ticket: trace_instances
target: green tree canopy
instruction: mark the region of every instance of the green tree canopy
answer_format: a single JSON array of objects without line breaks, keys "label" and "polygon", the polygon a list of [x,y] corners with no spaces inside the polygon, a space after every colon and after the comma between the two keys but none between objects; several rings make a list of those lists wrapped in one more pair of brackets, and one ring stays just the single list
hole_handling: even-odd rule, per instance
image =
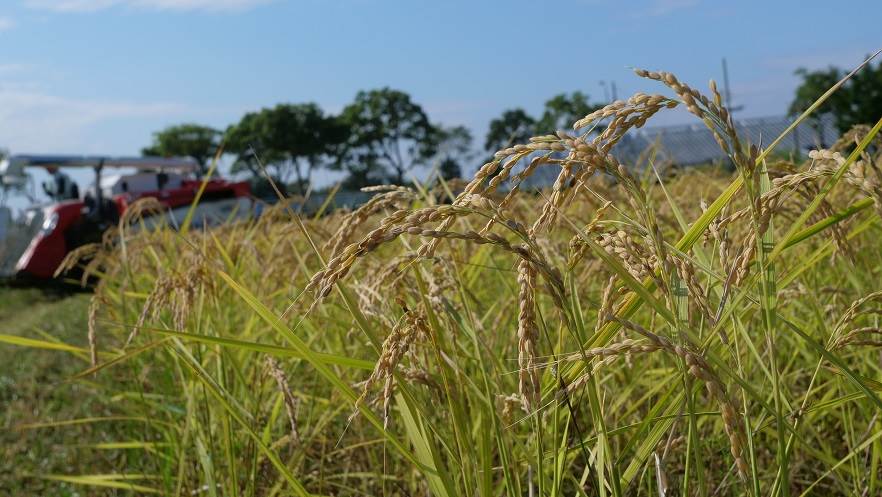
[{"label": "green tree canopy", "polygon": [[417,166],[425,163],[435,155],[437,148],[437,130],[430,122],[422,107],[411,100],[409,94],[388,88],[358,92],[354,101],[343,110],[341,119],[348,129],[348,136],[336,167],[350,172],[352,187],[380,182],[388,176],[398,184],[403,184],[405,173]]},{"label": "green tree canopy", "polygon": [[336,152],[336,147],[345,139],[345,130],[336,117],[325,115],[316,103],[283,104],[246,114],[239,122],[228,129],[226,135],[227,149],[237,155],[233,171],[247,169],[260,176],[258,159],[272,170],[277,180],[287,185],[293,177],[298,191],[303,192],[308,188],[315,170],[328,164]]},{"label": "green tree canopy", "polygon": [[588,96],[578,90],[569,94],[563,93],[556,95],[545,102],[545,108],[543,114],[535,126],[535,134],[553,133],[558,130],[570,129],[574,122],[603,107],[601,104],[591,104]]},{"label": "green tree canopy", "polygon": [[[265,114],[269,109],[264,109],[257,112],[246,113],[237,124],[229,126],[225,133],[225,150],[236,155],[232,169],[233,173],[248,169],[255,177],[262,177],[260,164],[265,164],[269,170],[284,159],[270,145],[271,139],[268,135],[270,131],[266,129],[266,121]],[[277,181],[280,181],[278,171],[274,175]]]},{"label": "green tree canopy", "polygon": [[[857,73],[836,92],[816,111],[816,116],[828,112],[833,115],[838,129],[842,132],[846,131],[856,124],[874,124],[882,114],[882,64],[867,66]],[[830,67],[822,70],[810,71],[804,68],[797,69],[796,73],[802,80],[788,111],[794,115],[802,113],[824,93],[846,75],[846,72],[835,67]]]},{"label": "green tree canopy", "polygon": [[202,171],[206,170],[208,162],[216,153],[221,133],[215,129],[207,126],[191,123],[187,123],[168,127],[153,134],[153,141],[151,145],[142,149],[142,154],[146,156],[159,156],[163,157],[180,156],[189,156],[197,161]]},{"label": "green tree canopy", "polygon": [[527,142],[532,135],[533,137],[536,120],[520,108],[505,110],[500,117],[492,120],[489,125],[489,129],[485,139],[485,149],[490,152],[494,152],[508,147],[514,144]]}]

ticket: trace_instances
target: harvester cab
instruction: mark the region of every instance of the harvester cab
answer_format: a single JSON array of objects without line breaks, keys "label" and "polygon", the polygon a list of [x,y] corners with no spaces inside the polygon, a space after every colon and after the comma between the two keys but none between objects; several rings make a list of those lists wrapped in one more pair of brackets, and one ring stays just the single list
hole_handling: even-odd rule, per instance
[{"label": "harvester cab", "polygon": [[[66,156],[40,155],[14,155],[0,161],[0,277],[43,280],[50,279],[68,252],[85,244],[99,241],[107,228],[117,223],[130,204],[142,198],[153,197],[167,210],[154,216],[165,216],[173,227],[185,217],[203,184],[198,164],[190,158]],[[222,179],[212,179],[206,182],[192,218],[193,226],[222,223],[234,217],[249,215],[251,211],[250,189],[247,182],[232,182]],[[42,203],[36,201],[37,195],[33,180],[28,171],[32,168],[43,168],[51,177],[43,185],[43,190],[50,200]],[[70,168],[92,170],[95,180],[83,190],[63,171]],[[14,197],[24,197],[28,205],[16,212],[8,201]]]}]

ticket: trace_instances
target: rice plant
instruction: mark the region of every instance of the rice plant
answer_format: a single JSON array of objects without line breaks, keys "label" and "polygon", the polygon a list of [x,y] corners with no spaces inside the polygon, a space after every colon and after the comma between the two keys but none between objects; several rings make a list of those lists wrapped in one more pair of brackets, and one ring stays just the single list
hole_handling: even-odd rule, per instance
[{"label": "rice plant", "polygon": [[[22,429],[74,429],[82,425],[125,424],[131,438],[94,445],[93,450],[125,451],[110,474],[31,475],[133,494],[236,496],[307,495],[571,496],[878,495],[882,490],[882,400],[880,246],[882,123],[854,129],[832,147],[813,151],[806,161],[771,160],[775,144],[744,143],[712,81],[707,95],[666,72],[635,70],[670,95],[637,93],[578,120],[573,127],[498,151],[466,184],[379,188],[371,201],[353,212],[303,218],[283,202],[255,221],[201,231],[141,227],[139,214],[127,216],[102,244],[86,249],[85,273],[100,277],[90,308],[88,334],[91,364],[72,380],[99,385],[110,416],[39,424]],[[680,105],[704,123],[731,160],[735,173],[695,168],[670,177],[649,153],[641,164],[622,164],[614,157],[617,142],[660,112]],[[525,191],[519,186],[541,167],[558,171],[549,191]]]}]

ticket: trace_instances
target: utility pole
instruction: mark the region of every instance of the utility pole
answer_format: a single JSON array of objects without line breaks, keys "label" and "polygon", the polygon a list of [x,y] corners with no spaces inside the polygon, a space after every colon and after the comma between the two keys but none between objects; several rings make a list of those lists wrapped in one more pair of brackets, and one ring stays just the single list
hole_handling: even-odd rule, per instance
[{"label": "utility pole", "polygon": [[731,111],[738,111],[743,109],[743,106],[733,106],[731,100],[731,96],[729,80],[729,76],[727,62],[725,57],[722,58],[723,82],[723,90],[724,106]]},{"label": "utility pole", "polygon": [[729,84],[729,80],[727,62],[725,56],[722,60],[722,65],[724,84],[724,90],[725,106],[729,107],[731,104],[731,96]]},{"label": "utility pole", "polygon": [[602,87],[603,89],[605,102],[608,103],[612,102],[605,80],[600,80],[599,83]]},{"label": "utility pole", "polygon": [[612,101],[616,101],[617,99],[617,89],[615,81],[611,81],[611,83]]}]

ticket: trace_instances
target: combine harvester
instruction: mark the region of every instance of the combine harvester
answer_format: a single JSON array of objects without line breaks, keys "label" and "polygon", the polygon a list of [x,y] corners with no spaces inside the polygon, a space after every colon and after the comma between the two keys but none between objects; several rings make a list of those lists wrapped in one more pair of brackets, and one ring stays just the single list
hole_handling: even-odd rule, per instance
[{"label": "combine harvester", "polygon": [[[0,278],[29,281],[50,280],[66,255],[74,249],[88,243],[98,242],[107,228],[115,225],[129,206],[137,200],[149,197],[157,199],[168,211],[156,215],[167,217],[171,225],[176,226],[184,219],[204,182],[205,187],[194,210],[192,226],[219,224],[234,218],[251,215],[252,201],[248,183],[214,179],[204,181],[198,178],[199,166],[194,160],[187,158],[159,158],[153,157],[121,158],[105,157],[16,155],[0,161]],[[44,184],[44,189],[52,198],[51,202],[39,204],[35,200],[33,183],[27,168],[44,168],[53,178]],[[59,170],[68,168],[90,169],[95,172],[92,184],[80,197],[78,185]],[[24,197],[29,204],[15,217],[7,201],[14,196]],[[124,170],[111,174],[103,174],[107,169]]]}]

